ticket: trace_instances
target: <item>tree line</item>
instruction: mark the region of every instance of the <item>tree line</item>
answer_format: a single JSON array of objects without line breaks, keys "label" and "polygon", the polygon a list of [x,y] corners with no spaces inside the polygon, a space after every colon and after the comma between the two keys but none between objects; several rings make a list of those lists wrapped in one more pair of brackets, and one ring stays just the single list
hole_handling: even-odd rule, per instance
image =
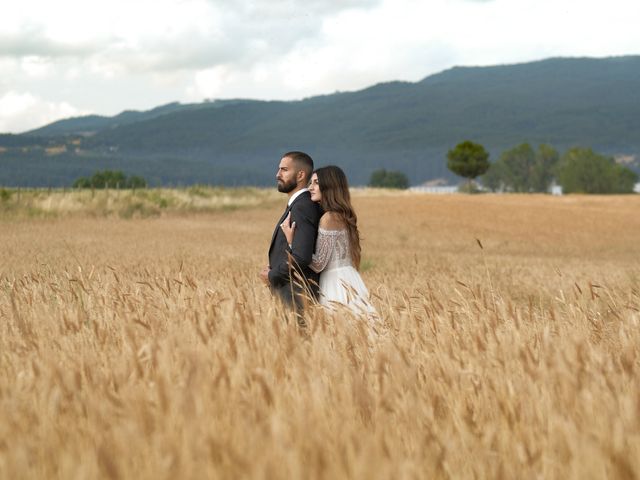
[{"label": "tree line", "polygon": [[127,189],[145,188],[147,184],[146,180],[139,176],[134,175],[127,177],[122,171],[105,170],[101,171],[97,171],[92,177],[79,177],[73,184],[74,188],[112,189],[116,188]]},{"label": "tree line", "polygon": [[[467,179],[469,183],[460,190],[471,192],[477,190],[473,182],[476,178],[480,179],[485,189],[495,192],[518,192],[523,193],[548,192],[553,182],[561,185],[564,193],[593,193],[597,194],[618,193],[633,193],[635,185],[639,177],[633,170],[617,163],[613,158],[599,154],[588,148],[575,147],[568,150],[561,156],[555,148],[542,143],[535,150],[529,143],[524,143],[503,152],[497,161],[489,163],[489,154],[482,145],[469,141],[463,141],[447,153],[447,166],[454,173]],[[90,188],[99,189],[110,188],[133,189],[146,187],[148,182],[142,177],[134,175],[127,177],[122,171],[104,170],[95,172],[92,177],[80,177],[73,184],[73,188]],[[372,172],[369,183],[371,187],[405,189],[409,187],[408,177],[402,172],[383,169],[379,169]]]},{"label": "tree line", "polygon": [[368,186],[378,188],[405,189],[409,188],[409,181],[407,176],[402,172],[383,169],[379,169],[372,172]]},{"label": "tree line", "polygon": [[540,144],[536,150],[529,143],[524,143],[503,152],[497,161],[490,163],[488,154],[482,145],[466,140],[447,153],[447,166],[453,173],[468,179],[469,183],[479,177],[484,187],[492,191],[521,192],[548,192],[553,182],[559,184],[565,193],[592,193],[597,194],[620,193],[633,193],[638,176],[634,171],[618,163],[612,158],[598,153],[589,148],[575,147],[568,150],[562,155],[550,145]]}]

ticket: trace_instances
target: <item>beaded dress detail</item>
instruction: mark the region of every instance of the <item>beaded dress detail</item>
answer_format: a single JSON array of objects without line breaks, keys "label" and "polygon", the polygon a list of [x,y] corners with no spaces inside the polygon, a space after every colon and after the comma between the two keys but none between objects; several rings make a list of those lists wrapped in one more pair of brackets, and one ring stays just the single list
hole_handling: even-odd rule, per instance
[{"label": "beaded dress detail", "polygon": [[346,229],[334,230],[319,228],[315,249],[310,266],[313,271],[320,272],[320,304],[331,309],[346,305],[352,312],[361,315],[365,315],[371,320],[377,319],[377,314],[375,309],[369,301],[369,293],[359,273],[354,267],[352,261],[348,233]]},{"label": "beaded dress detail", "polygon": [[330,269],[340,267],[352,266],[347,230],[327,230],[319,227],[315,250],[310,268],[317,272],[321,272],[326,269]]}]

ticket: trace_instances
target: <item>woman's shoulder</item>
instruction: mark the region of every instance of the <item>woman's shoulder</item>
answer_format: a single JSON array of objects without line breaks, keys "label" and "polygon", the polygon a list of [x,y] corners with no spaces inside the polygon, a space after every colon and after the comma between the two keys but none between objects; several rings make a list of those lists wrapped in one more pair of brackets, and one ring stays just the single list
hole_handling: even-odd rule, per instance
[{"label": "woman's shoulder", "polygon": [[329,211],[324,213],[320,219],[319,228],[326,230],[341,230],[345,228],[345,223],[341,216],[336,212]]}]

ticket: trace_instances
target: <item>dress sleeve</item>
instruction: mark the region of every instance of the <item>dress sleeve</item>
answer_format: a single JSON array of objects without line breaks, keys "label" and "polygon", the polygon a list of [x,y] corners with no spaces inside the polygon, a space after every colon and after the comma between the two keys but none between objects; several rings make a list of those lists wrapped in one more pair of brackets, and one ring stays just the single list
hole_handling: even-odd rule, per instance
[{"label": "dress sleeve", "polygon": [[334,231],[319,229],[316,241],[315,252],[312,256],[312,263],[309,265],[312,270],[318,273],[323,271],[330,259],[332,251],[334,250],[336,239],[337,238]]}]

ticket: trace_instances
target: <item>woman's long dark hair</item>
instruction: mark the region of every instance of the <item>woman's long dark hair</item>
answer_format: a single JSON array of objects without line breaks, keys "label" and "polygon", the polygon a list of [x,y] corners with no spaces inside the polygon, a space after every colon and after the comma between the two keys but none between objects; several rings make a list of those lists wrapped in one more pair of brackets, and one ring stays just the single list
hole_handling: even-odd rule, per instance
[{"label": "woman's long dark hair", "polygon": [[361,257],[360,237],[357,225],[357,217],[351,203],[349,188],[346,176],[341,168],[334,166],[326,166],[315,170],[321,195],[320,205],[325,212],[334,212],[341,218],[347,229],[350,247],[352,262],[356,269],[359,269]]}]

